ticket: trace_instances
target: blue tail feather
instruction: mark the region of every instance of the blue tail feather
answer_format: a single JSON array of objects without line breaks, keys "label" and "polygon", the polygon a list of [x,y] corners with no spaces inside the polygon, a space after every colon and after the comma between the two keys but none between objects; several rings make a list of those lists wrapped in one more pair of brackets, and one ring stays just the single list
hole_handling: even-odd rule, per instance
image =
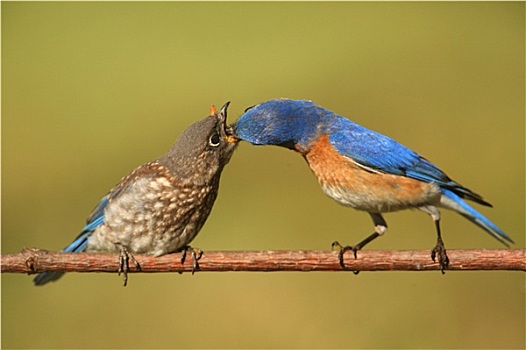
[{"label": "blue tail feather", "polygon": [[449,189],[441,188],[443,195],[441,202],[443,206],[456,211],[463,216],[483,229],[499,241],[508,247],[509,243],[514,243],[512,239],[498,227],[496,225],[473,208],[458,195]]}]

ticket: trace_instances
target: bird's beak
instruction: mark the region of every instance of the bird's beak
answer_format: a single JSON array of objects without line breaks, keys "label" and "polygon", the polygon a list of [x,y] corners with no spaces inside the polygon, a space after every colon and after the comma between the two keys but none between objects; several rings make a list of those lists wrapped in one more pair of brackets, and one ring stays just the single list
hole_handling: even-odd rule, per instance
[{"label": "bird's beak", "polygon": [[232,126],[227,126],[225,130],[226,130],[227,135],[226,138],[229,143],[237,143],[242,139],[237,138],[233,133]]},{"label": "bird's beak", "polygon": [[222,131],[224,132],[226,139],[229,143],[237,143],[241,140],[235,136],[233,131],[233,127],[231,125],[227,125],[226,123],[227,115],[227,110],[230,103],[230,101],[227,101],[221,108],[219,112],[220,113],[217,113],[214,105],[211,106],[211,115],[215,115],[217,117],[223,128]]}]

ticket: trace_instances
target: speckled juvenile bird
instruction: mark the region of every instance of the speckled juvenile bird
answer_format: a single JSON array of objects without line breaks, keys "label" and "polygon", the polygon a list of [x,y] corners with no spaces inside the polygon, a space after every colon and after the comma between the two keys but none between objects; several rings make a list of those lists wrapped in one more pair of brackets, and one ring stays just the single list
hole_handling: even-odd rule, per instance
[{"label": "speckled juvenile bird", "polygon": [[[125,286],[127,262],[129,257],[133,259],[132,253],[158,256],[183,250],[184,257],[189,243],[193,240],[202,227],[210,213],[218,193],[220,178],[223,168],[229,162],[238,142],[227,135],[226,119],[228,103],[217,113],[212,105],[210,116],[195,123],[185,130],[166,154],[155,160],[140,166],[125,177],[100,201],[87,220],[87,224],[73,243],[65,248],[63,252],[121,252],[121,266],[124,270]],[[64,272],[45,272],[35,276],[34,283],[39,286],[62,277]]]},{"label": "speckled juvenile bird", "polygon": [[375,226],[375,231],[365,239],[353,246],[340,247],[340,263],[343,267],[343,255],[345,251],[352,250],[356,258],[356,252],[387,231],[387,225],[381,213],[414,208],[419,209],[429,214],[435,223],[437,234],[437,244],[432,251],[432,260],[437,256],[442,272],[448,267],[449,260],[442,240],[439,222],[441,217],[438,207],[446,208],[457,212],[487,232],[502,243],[513,242],[511,238],[492,222],[465,202],[464,198],[486,206],[492,206],[479,195],[451,179],[435,165],[417,153],[388,137],[368,129],[311,102],[303,100],[276,99],[264,102],[249,109],[238,119],[234,126],[234,134],[241,139],[257,145],[278,145],[297,151],[305,158],[325,193],[342,205],[368,212]]}]

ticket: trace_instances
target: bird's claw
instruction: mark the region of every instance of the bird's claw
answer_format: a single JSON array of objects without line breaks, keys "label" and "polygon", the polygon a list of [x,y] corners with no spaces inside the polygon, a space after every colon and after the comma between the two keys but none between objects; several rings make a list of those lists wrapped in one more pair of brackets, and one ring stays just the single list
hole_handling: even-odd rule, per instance
[{"label": "bird's claw", "polygon": [[442,274],[445,274],[445,270],[448,268],[449,264],[449,259],[447,255],[446,249],[442,240],[440,237],[437,241],[437,245],[431,250],[431,257],[434,263],[438,257],[438,261]]},{"label": "bird's claw", "polygon": [[140,265],[138,262],[125,246],[120,243],[116,243],[116,244],[119,248],[119,264],[118,275],[123,274],[123,286],[127,286],[129,266],[129,260],[133,260],[132,261],[137,269],[140,270]]},{"label": "bird's claw", "polygon": [[[356,259],[357,257],[357,252],[359,249],[355,247],[349,245],[345,246],[342,246],[338,241],[334,241],[331,245],[331,249],[333,249],[333,251],[336,247],[339,251],[338,255],[339,263],[342,268],[343,269],[347,270],[347,269],[344,263],[344,253],[350,250],[353,251],[354,258]],[[360,272],[358,271],[353,271],[354,274],[358,274]]]},{"label": "bird's claw", "polygon": [[203,251],[198,248],[194,248],[190,246],[185,246],[182,251],[181,262],[184,265],[188,251],[190,254],[192,258],[192,276],[199,268],[198,260],[202,257],[203,253]]}]

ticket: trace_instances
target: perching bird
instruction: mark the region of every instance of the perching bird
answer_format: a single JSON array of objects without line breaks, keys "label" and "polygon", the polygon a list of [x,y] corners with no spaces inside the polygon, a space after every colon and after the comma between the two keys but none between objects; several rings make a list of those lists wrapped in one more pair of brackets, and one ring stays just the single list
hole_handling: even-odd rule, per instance
[{"label": "perching bird", "polygon": [[[124,281],[126,286],[127,258],[133,259],[132,253],[158,256],[183,250],[183,260],[189,244],[199,232],[211,211],[218,192],[220,178],[223,168],[229,161],[237,145],[237,141],[229,137],[226,133],[227,102],[217,114],[212,105],[210,116],[195,123],[186,129],[167,153],[154,161],[141,165],[124,178],[100,201],[87,220],[87,224],[73,243],[65,248],[63,252],[121,252],[121,270],[124,269]],[[64,272],[45,272],[35,276],[34,283],[39,286],[62,277]],[[195,268],[196,259],[193,255]]]},{"label": "perching bird", "polygon": [[447,208],[456,211],[480,227],[505,245],[507,241],[513,243],[510,237],[489,220],[466,203],[463,199],[468,199],[486,206],[491,206],[482,197],[452,180],[436,166],[415,152],[390,138],[368,129],[317,105],[310,101],[301,100],[277,99],[268,101],[247,109],[233,126],[235,136],[256,145],[278,145],[297,151],[305,158],[325,193],[342,205],[368,212],[375,226],[374,233],[356,245],[343,247],[337,242],[332,243],[340,247],[340,263],[344,268],[343,255],[347,250],[352,250],[356,259],[356,252],[376,238],[386,233],[387,225],[381,213],[413,208],[417,208],[429,214],[435,223],[437,234],[437,244],[430,254],[434,262],[437,256],[442,272],[447,268],[449,261],[441,236],[439,223],[440,213],[437,207]]}]

